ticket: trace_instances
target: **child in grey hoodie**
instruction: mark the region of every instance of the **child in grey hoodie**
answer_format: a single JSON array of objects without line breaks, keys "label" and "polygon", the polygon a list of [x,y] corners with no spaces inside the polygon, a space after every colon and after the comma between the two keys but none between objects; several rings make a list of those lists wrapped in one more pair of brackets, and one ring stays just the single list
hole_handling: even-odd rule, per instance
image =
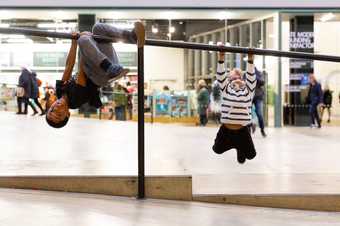
[{"label": "child in grey hoodie", "polygon": [[[66,65],[62,80],[57,82],[57,95],[59,99],[50,107],[45,119],[51,127],[60,128],[66,125],[70,116],[69,109],[74,109],[78,108],[83,104],[88,103],[92,106],[98,108],[102,105],[99,96],[99,88],[105,86],[118,79],[124,76],[128,73],[128,69],[124,69],[119,63],[117,55],[112,45],[112,42],[100,42],[95,40],[93,35],[97,35],[111,37],[114,41],[123,39],[133,43],[137,43],[138,47],[143,47],[145,39],[145,32],[144,27],[141,22],[136,22],[135,27],[132,31],[124,30],[105,24],[99,23],[94,25],[92,33],[88,32],[76,33],[72,34],[78,39],[72,41],[71,49],[67,58]],[[76,56],[77,44],[79,45],[80,53],[80,62],[79,70],[76,78],[71,76]]]}]

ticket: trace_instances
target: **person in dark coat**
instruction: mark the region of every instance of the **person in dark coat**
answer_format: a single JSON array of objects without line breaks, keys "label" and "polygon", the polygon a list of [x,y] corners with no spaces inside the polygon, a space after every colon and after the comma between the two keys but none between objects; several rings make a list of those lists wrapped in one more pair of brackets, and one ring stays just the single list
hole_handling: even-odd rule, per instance
[{"label": "person in dark coat", "polygon": [[[266,134],[264,128],[263,109],[263,102],[265,93],[264,89],[265,81],[263,74],[255,67],[255,73],[257,82],[256,85],[255,92],[253,100],[253,103],[255,107],[255,112],[258,120],[259,126],[261,130],[261,133],[263,137],[266,137]],[[255,129],[252,130],[255,131]]]},{"label": "person in dark coat", "polygon": [[[34,103],[38,106],[41,111],[41,116],[45,114],[45,112],[40,103],[38,99],[39,97],[39,87],[38,83],[37,76],[36,72],[33,72],[29,75],[31,75],[31,82],[32,86],[31,90],[31,94],[30,98],[33,99]],[[36,110],[33,114],[34,115],[38,113]]]},{"label": "person in dark coat", "polygon": [[330,123],[331,119],[331,112],[333,96],[333,91],[331,91],[327,85],[323,93],[323,103],[321,115],[321,119],[324,117],[322,117],[325,110],[326,108],[328,112],[328,118],[327,122]]},{"label": "person in dark coat", "polygon": [[199,80],[198,85],[198,92],[197,96],[198,106],[198,112],[200,120],[200,124],[201,126],[205,126],[208,123],[207,110],[209,106],[209,91],[208,91],[206,82],[203,80]]},{"label": "person in dark coat", "polygon": [[[19,77],[19,87],[22,87],[24,90],[24,96],[22,97],[22,101],[25,105],[24,111],[23,114],[27,114],[27,110],[29,104],[30,106],[34,112],[35,115],[37,112],[36,108],[34,106],[29,100],[29,99],[32,95],[32,84],[31,73],[28,69],[23,67],[21,73],[21,74]],[[21,112],[21,102],[19,106],[19,112]]]},{"label": "person in dark coat", "polygon": [[315,126],[315,120],[319,129],[320,127],[321,129],[321,122],[318,111],[318,105],[322,103],[323,99],[323,94],[320,83],[318,83],[314,75],[315,74],[311,74],[309,78],[310,78],[310,85],[308,93],[308,101],[310,105],[309,111],[311,119],[311,128],[314,124]]}]

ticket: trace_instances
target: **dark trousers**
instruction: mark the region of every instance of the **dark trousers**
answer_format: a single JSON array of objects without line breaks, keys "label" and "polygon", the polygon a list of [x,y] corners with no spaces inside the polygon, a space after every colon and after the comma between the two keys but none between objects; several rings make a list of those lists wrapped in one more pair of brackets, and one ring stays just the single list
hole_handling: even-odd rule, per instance
[{"label": "dark trousers", "polygon": [[212,148],[215,153],[221,154],[231,149],[235,148],[237,152],[237,159],[239,163],[244,163],[246,159],[251,160],[256,156],[256,152],[250,132],[248,127],[243,127],[238,130],[232,130],[227,128],[222,124],[216,136],[214,144]]},{"label": "dark trousers", "polygon": [[28,97],[24,97],[23,100],[23,101],[25,105],[24,113],[28,114],[27,113],[27,109],[28,107],[28,104],[36,114],[37,112],[37,111],[35,107],[30,101]]},{"label": "dark trousers", "polygon": [[263,111],[263,100],[259,99],[254,99],[253,104],[254,102],[256,116],[257,116],[259,124],[259,127],[262,129],[260,130],[264,130],[264,126]]},{"label": "dark trousers", "polygon": [[127,110],[128,110],[128,114],[129,118],[127,119],[132,120],[133,114],[133,106],[132,105],[128,105]]},{"label": "dark trousers", "polygon": [[[30,102],[28,97],[17,97],[18,112],[21,113],[27,114],[27,111],[28,105],[31,107],[34,112],[38,112],[37,111],[33,104]],[[24,102],[24,112],[22,112],[22,105]]]},{"label": "dark trousers", "polygon": [[200,120],[200,124],[201,126],[205,126],[208,122],[207,114],[200,114],[199,116]]},{"label": "dark trousers", "polygon": [[38,102],[38,98],[34,98],[33,100],[36,105],[38,106],[41,111],[42,114],[44,111],[39,101]]},{"label": "dark trousers", "polygon": [[315,124],[315,120],[317,122],[318,126],[321,126],[321,121],[319,116],[317,106],[319,105],[316,103],[314,103],[310,105],[309,111],[311,119],[311,124]]},{"label": "dark trousers", "polygon": [[115,112],[116,120],[118,120],[125,121],[126,119],[126,117],[125,106],[117,106],[119,107],[115,107]]},{"label": "dark trousers", "polygon": [[23,97],[17,97],[17,101],[18,113],[23,113],[22,110]]}]

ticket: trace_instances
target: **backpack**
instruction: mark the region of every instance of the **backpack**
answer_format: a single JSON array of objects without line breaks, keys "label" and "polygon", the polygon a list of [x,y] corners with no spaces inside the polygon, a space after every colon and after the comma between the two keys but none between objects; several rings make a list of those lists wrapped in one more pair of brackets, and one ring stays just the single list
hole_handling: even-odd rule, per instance
[{"label": "backpack", "polygon": [[36,81],[37,79],[37,84],[39,88],[42,84],[42,81],[41,80],[37,78]]}]

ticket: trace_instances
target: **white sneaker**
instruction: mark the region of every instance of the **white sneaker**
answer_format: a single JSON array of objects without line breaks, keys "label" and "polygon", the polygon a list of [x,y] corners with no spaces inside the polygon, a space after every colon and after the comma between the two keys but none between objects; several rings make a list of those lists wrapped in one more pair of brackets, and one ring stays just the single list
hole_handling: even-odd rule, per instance
[{"label": "white sneaker", "polygon": [[129,69],[125,69],[124,67],[121,72],[108,80],[108,83],[111,83],[121,78],[126,76],[129,72]]}]

